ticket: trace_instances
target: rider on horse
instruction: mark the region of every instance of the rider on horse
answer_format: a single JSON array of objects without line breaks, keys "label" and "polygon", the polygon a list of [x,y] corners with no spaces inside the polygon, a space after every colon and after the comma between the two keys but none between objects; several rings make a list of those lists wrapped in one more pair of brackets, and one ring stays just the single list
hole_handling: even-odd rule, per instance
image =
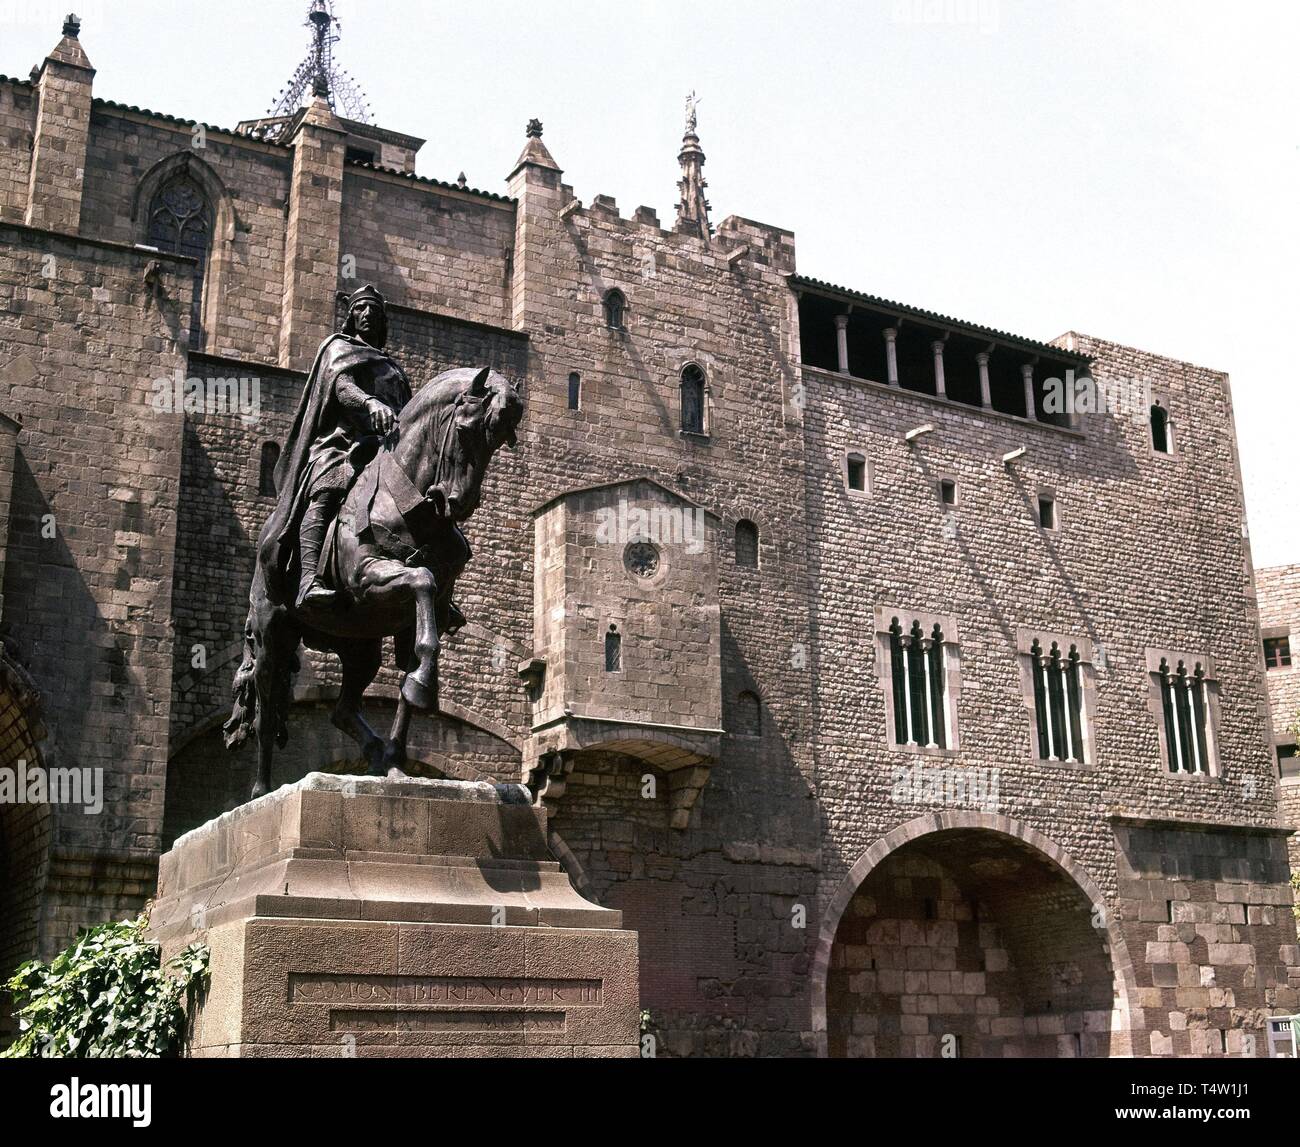
[{"label": "rider on horse", "polygon": [[[350,297],[344,329],[323,341],[305,386],[294,423],[274,475],[279,498],[263,538],[263,561],[271,597],[307,610],[332,603],[336,595],[319,577],[320,556],[328,529],[354,479],[397,425],[397,416],[411,396],[411,386],[397,362],[385,352],[388,324],[384,298],[372,285],[364,285]],[[295,548],[300,572],[296,587],[286,584]]]}]

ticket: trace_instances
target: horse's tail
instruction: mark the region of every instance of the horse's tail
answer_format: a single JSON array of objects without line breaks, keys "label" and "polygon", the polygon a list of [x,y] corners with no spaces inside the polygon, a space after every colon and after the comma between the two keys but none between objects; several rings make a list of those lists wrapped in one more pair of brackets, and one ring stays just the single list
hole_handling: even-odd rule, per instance
[{"label": "horse's tail", "polygon": [[227,749],[237,749],[245,740],[253,729],[257,710],[257,693],[255,683],[256,653],[254,609],[251,605],[245,628],[242,660],[235,673],[232,686],[233,704],[231,716],[223,726],[224,742]]}]

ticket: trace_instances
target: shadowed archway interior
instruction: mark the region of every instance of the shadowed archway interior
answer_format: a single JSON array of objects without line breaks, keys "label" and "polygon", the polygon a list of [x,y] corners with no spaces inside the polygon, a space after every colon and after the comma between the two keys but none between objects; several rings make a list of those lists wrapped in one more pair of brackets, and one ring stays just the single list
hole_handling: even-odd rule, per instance
[{"label": "shadowed archway interior", "polygon": [[1108,1055],[1115,983],[1106,937],[1083,890],[1060,868],[1026,842],[989,830],[962,828],[929,833],[889,853],[863,880],[840,918],[827,975],[827,1050],[832,1057],[1099,1057]]}]

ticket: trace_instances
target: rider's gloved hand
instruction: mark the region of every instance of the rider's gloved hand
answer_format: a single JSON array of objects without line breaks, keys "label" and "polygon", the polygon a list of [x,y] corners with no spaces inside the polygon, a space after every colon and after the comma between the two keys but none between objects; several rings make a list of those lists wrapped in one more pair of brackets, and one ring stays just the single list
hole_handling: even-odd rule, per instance
[{"label": "rider's gloved hand", "polygon": [[368,402],[366,407],[372,431],[382,437],[387,436],[396,424],[396,417],[387,405],[377,399],[373,399]]}]

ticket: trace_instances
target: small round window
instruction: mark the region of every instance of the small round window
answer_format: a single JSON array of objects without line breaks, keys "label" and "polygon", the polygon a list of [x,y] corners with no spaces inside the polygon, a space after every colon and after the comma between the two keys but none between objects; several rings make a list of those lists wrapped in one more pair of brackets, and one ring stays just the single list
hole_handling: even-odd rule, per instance
[{"label": "small round window", "polygon": [[624,552],[624,563],[629,572],[640,578],[647,579],[654,577],[660,567],[660,552],[657,546],[647,541],[636,541],[628,544]]}]

